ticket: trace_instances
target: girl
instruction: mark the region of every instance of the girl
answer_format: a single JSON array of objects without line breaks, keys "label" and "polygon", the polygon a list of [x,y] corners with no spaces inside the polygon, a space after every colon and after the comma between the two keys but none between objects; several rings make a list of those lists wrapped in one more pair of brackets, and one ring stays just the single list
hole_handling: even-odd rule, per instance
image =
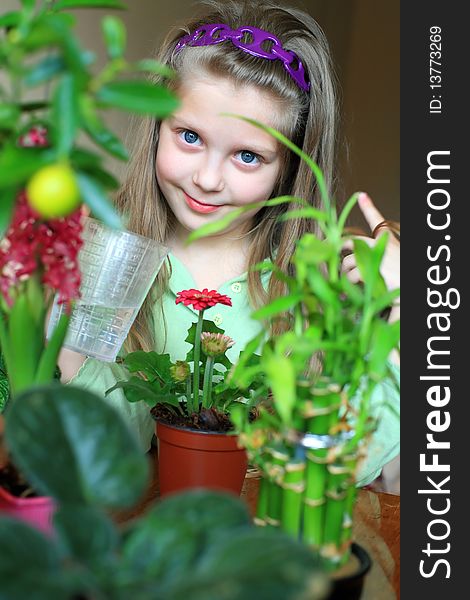
[{"label": "girl", "polygon": [[[185,245],[188,234],[204,224],[214,221],[240,206],[288,193],[306,199],[316,206],[321,203],[315,181],[309,168],[268,134],[246,122],[222,114],[237,113],[276,128],[302,148],[322,168],[328,186],[333,189],[334,157],[337,116],[334,76],[327,42],[317,23],[307,13],[266,0],[203,1],[204,14],[173,30],[164,41],[158,59],[177,73],[170,84],[182,102],[176,113],[162,122],[146,120],[137,136],[137,147],[128,177],[118,196],[117,207],[128,219],[128,229],[160,241],[171,248],[170,263],[161,270],[153,295],[149,295],[126,341],[126,351],[139,349],[169,352],[173,360],[184,358],[187,350],[184,340],[190,323],[197,319],[191,307],[175,306],[176,292],[190,288],[215,289],[232,297],[233,307],[217,306],[207,310],[204,318],[212,318],[237,344],[230,350],[232,361],[261,326],[250,318],[251,311],[265,301],[283,294],[282,283],[264,273],[248,271],[250,266],[268,257],[286,271],[297,240],[312,224],[303,220],[278,221],[286,205],[245,212],[222,233]],[[64,379],[101,393],[126,376],[122,365],[102,363],[63,351],[60,363]],[[398,420],[391,411],[376,434],[377,442],[363,470],[362,484],[377,476],[382,466],[398,453]],[[144,403],[129,404],[118,389],[107,398],[126,415],[147,450],[155,427]],[[390,288],[397,286],[399,243],[390,238],[382,272]],[[383,218],[364,193],[359,204],[372,230],[379,232]],[[343,265],[352,281],[359,280],[353,255],[348,256]]]}]

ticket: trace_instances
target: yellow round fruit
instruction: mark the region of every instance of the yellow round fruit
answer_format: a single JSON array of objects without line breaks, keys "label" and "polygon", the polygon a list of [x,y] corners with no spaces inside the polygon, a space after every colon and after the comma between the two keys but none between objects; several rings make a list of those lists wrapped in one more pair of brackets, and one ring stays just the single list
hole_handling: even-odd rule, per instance
[{"label": "yellow round fruit", "polygon": [[29,204],[35,210],[45,219],[57,218],[66,216],[78,208],[81,202],[79,189],[74,172],[67,164],[57,163],[42,168],[33,175],[26,186],[26,192]]}]

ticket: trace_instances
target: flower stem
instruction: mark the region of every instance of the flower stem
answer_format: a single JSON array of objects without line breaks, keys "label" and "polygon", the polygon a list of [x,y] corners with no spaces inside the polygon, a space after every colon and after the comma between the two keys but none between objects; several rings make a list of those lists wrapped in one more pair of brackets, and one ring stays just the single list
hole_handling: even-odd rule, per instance
[{"label": "flower stem", "polygon": [[193,384],[193,389],[192,406],[188,406],[188,412],[191,414],[199,409],[199,392],[200,370],[200,352],[201,336],[203,321],[204,310],[200,310],[196,327],[194,346],[194,361]]},{"label": "flower stem", "polygon": [[206,367],[205,367],[203,387],[203,397],[202,404],[203,408],[210,408],[211,404],[212,382],[213,374],[213,370],[215,361],[214,357],[207,356]]}]

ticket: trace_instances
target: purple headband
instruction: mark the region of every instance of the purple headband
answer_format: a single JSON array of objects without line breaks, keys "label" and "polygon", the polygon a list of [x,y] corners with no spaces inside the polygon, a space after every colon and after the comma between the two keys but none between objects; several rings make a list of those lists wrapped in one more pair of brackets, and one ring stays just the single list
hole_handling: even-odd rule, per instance
[{"label": "purple headband", "polygon": [[[220,43],[229,40],[238,48],[254,56],[272,60],[281,60],[287,72],[300,88],[308,92],[310,88],[310,83],[306,81],[305,71],[301,61],[295,52],[283,49],[280,39],[266,31],[250,26],[243,26],[233,30],[225,24],[204,24],[191,33],[181,38],[175,48],[177,54],[184,46],[206,46]],[[250,43],[245,43],[240,40],[246,31],[254,37]],[[268,40],[274,43],[269,51],[263,50],[262,43]],[[295,70],[293,66],[294,60],[299,64]],[[218,33],[218,37],[213,36]]]}]

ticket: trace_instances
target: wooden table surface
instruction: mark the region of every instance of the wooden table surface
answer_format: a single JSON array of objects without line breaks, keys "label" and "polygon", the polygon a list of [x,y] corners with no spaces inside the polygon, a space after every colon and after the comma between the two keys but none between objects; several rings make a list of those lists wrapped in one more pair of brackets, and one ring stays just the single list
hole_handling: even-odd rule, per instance
[{"label": "wooden table surface", "polygon": [[[384,493],[379,493],[363,489],[359,491],[354,518],[353,539],[366,549],[372,558],[372,567],[366,579],[365,585],[361,600],[394,600],[400,598],[400,524],[400,496]],[[117,522],[124,522],[142,513],[158,499],[159,493],[156,449],[149,453],[153,475],[151,483],[146,494],[136,506],[129,510],[117,513],[113,516]],[[254,515],[259,484],[259,478],[256,472],[249,471],[245,480],[241,496],[247,503],[251,514]]]}]

